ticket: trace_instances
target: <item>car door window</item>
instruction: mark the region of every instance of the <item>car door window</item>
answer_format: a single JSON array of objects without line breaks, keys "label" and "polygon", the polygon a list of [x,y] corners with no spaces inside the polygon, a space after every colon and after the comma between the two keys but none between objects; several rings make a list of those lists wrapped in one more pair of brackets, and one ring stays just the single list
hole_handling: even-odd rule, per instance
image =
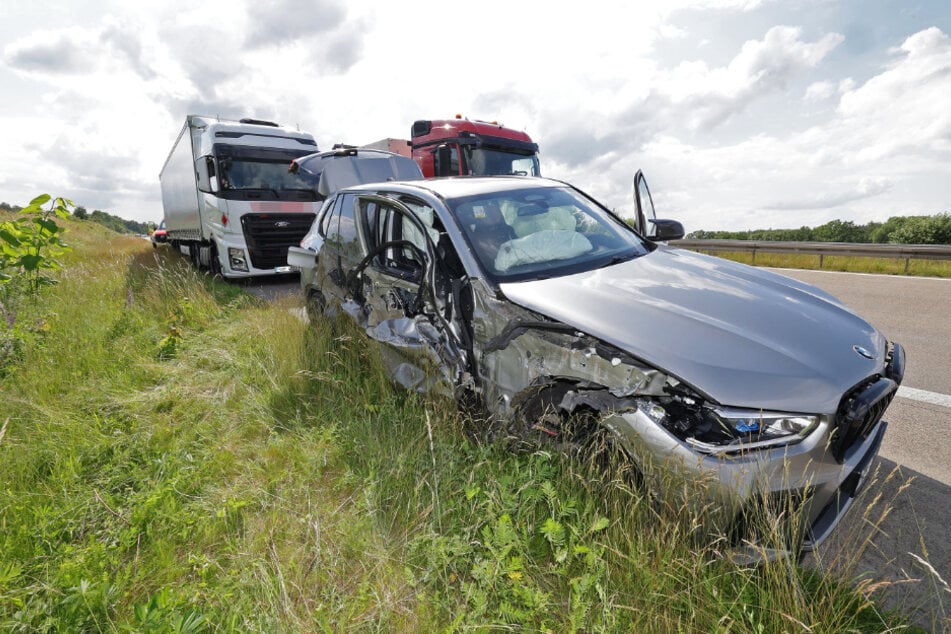
[{"label": "car door window", "polygon": [[347,194],[339,198],[333,210],[331,218],[328,223],[326,243],[336,252],[338,268],[344,270],[360,261],[363,254],[357,230],[354,210],[357,200],[353,194]]},{"label": "car door window", "polygon": [[[358,207],[365,229],[369,252],[380,250],[373,262],[376,268],[386,273],[400,277],[414,277],[425,267],[423,260],[427,251],[427,243],[422,231],[428,231],[400,210],[378,200],[358,200]],[[413,246],[397,244],[402,242],[408,242]]]},{"label": "car door window", "polygon": [[656,236],[656,226],[654,222],[656,215],[652,200],[646,180],[641,172],[638,172],[635,177],[636,202],[640,212],[640,229],[643,235],[650,237]]},{"label": "car door window", "polygon": [[338,212],[341,198],[337,197],[330,203],[331,208],[326,210],[321,217],[318,232],[321,237],[326,238],[332,221],[331,218],[335,217],[336,213]]}]

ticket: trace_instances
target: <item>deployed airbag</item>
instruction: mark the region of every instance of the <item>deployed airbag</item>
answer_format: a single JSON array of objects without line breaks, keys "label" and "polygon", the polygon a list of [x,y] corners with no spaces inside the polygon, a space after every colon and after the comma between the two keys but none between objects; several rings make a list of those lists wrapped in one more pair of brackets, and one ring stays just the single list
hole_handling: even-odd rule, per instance
[{"label": "deployed airbag", "polygon": [[502,244],[496,257],[494,265],[497,271],[503,272],[520,265],[568,259],[579,256],[592,250],[593,246],[585,236],[574,231],[554,230],[543,230],[523,237],[508,241]]}]

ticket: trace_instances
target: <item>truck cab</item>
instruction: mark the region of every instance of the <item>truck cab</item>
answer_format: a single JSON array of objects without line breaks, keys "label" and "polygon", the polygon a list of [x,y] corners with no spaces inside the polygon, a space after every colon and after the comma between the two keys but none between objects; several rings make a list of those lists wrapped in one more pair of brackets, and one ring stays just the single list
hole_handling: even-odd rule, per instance
[{"label": "truck cab", "polygon": [[318,151],[313,135],[272,122],[255,119],[227,120],[209,116],[188,115],[159,176],[168,241],[198,266],[229,279],[285,273],[287,248],[299,242],[309,229],[319,207],[319,201],[309,184],[288,170],[290,161]]},{"label": "truck cab", "polygon": [[457,114],[455,119],[445,120],[416,120],[411,129],[411,147],[412,157],[420,167],[425,177],[470,175],[474,176],[505,175],[540,176],[538,156],[538,145],[524,132],[505,127],[500,123],[466,119]]}]

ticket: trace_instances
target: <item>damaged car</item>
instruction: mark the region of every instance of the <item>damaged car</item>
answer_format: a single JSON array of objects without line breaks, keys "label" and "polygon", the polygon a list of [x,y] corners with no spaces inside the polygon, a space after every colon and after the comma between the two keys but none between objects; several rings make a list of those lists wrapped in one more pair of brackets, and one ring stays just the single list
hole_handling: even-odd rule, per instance
[{"label": "damaged car", "polygon": [[685,233],[680,222],[655,218],[646,183],[639,172],[635,180],[635,218],[627,223],[581,190],[558,180],[517,177],[458,178],[371,184],[342,189],[329,198],[301,246],[290,249],[289,262],[301,270],[301,286],[314,312],[351,317],[378,346],[392,380],[413,391],[440,390],[476,398],[495,421],[510,421],[512,429],[529,437],[571,441],[582,429],[609,438],[645,474],[654,463],[705,484],[708,494],[732,510],[732,535],[738,547],[752,538],[743,527],[750,505],[781,496],[794,502],[805,526],[789,549],[808,552],[830,534],[860,489],[887,427],[882,417],[904,376],[904,353],[862,318],[822,290],[764,270],[668,246]]}]

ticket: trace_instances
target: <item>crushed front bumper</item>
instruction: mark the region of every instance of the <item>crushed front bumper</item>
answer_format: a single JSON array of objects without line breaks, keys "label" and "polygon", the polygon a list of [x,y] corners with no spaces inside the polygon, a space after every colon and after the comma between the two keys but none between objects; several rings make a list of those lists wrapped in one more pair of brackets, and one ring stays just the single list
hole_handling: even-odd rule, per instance
[{"label": "crushed front bumper", "polygon": [[[724,455],[699,454],[638,410],[612,414],[603,423],[618,435],[644,472],[647,488],[670,504],[686,504],[693,508],[715,508],[712,528],[726,536],[733,559],[743,562],[774,558],[813,550],[828,537],[841,520],[862,488],[874,458],[878,452],[888,423],[879,420],[838,459],[831,449],[835,419],[824,417],[814,432],[797,444],[771,449]],[[671,490],[681,496],[688,491],[686,498],[670,496]]]}]

